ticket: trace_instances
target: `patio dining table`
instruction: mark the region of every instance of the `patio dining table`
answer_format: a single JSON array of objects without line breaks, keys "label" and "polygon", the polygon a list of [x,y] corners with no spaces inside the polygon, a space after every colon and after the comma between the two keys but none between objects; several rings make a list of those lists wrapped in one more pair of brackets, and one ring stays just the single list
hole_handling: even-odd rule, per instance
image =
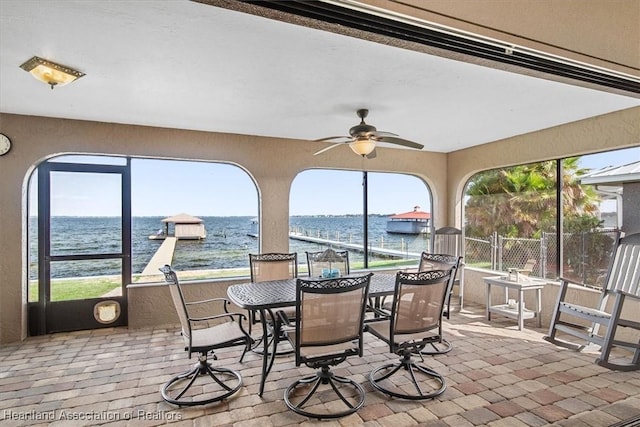
[{"label": "patio dining table", "polygon": [[[263,394],[266,379],[273,365],[276,354],[276,349],[278,342],[278,334],[274,333],[271,342],[273,348],[269,352],[269,334],[271,330],[271,325],[276,325],[276,316],[274,312],[283,307],[291,307],[296,305],[296,279],[291,279],[244,283],[229,286],[227,293],[229,299],[239,307],[249,310],[256,310],[260,312],[263,334],[262,341],[264,348],[262,353],[263,357],[262,375],[260,384],[259,395]],[[396,275],[387,273],[374,273],[371,278],[368,297],[374,299],[378,299],[384,296],[393,295]],[[358,276],[358,274],[352,274],[349,276]]]}]

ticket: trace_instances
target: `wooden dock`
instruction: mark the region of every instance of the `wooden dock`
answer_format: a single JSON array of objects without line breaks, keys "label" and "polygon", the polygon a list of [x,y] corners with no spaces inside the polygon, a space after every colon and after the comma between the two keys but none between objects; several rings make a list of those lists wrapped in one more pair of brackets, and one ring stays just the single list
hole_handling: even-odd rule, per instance
[{"label": "wooden dock", "polygon": [[166,237],[143,271],[141,275],[160,275],[159,268],[167,264],[171,265],[177,240],[177,237]]},{"label": "wooden dock", "polygon": [[[335,248],[339,248],[346,249],[358,252],[363,252],[363,246],[361,245],[326,239],[304,235],[300,233],[291,232],[288,238],[296,240],[303,241],[325,245],[329,245]],[[419,259],[422,253],[416,253],[405,251],[396,250],[377,247],[370,247],[368,252],[382,257],[403,258],[414,258]]]}]

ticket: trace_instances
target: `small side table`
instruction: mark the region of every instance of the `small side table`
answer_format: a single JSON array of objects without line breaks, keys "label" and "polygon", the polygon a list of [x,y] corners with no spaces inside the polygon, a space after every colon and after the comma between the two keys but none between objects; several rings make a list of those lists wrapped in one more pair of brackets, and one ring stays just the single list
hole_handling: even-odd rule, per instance
[{"label": "small side table", "polygon": [[[496,276],[492,277],[483,277],[486,285],[486,310],[487,320],[491,320],[491,313],[497,314],[518,320],[518,330],[522,330],[525,319],[537,318],[537,327],[541,328],[541,291],[544,287],[545,283],[544,281],[527,278],[519,281],[509,280],[507,276]],[[504,289],[505,303],[498,305],[491,305],[491,285],[500,287]],[[535,310],[528,309],[523,306],[525,291],[536,290],[536,305]],[[515,289],[518,293],[518,299],[515,307],[510,307],[508,303],[508,289]]]}]

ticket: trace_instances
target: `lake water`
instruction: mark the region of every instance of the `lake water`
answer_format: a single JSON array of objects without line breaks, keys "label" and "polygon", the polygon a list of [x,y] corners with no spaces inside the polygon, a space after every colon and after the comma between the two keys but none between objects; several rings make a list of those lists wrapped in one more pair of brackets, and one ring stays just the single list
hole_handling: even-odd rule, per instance
[{"label": "lake water", "polygon": [[[197,270],[248,267],[248,253],[258,253],[258,240],[250,236],[253,217],[236,216],[232,217],[202,217],[207,231],[207,238],[199,241],[178,240],[172,264],[176,270]],[[108,217],[53,217],[52,221],[51,246],[53,255],[101,253],[115,253],[121,251],[120,227],[118,218]],[[335,216],[327,217],[295,216],[290,218],[290,229],[312,236],[362,245],[362,218],[355,216]],[[163,227],[162,217],[133,217],[132,222],[132,256],[133,274],[141,273],[163,241],[151,240],[147,236],[154,234]],[[386,216],[369,216],[369,246],[419,253],[427,248],[427,238],[423,236],[386,234]],[[117,274],[119,270],[119,261],[110,260],[102,262],[54,262],[52,276],[56,278],[110,274]],[[31,264],[30,275],[32,279],[37,277],[37,219],[32,217],[30,230]],[[306,262],[304,251],[324,250],[327,246],[290,239],[290,251],[299,253],[299,262]],[[350,250],[350,261],[362,261],[362,254]]]}]

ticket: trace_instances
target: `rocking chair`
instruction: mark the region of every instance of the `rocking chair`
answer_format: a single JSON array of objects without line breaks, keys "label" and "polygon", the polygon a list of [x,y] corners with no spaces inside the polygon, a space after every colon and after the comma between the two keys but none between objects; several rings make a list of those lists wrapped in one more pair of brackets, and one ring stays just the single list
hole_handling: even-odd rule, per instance
[{"label": "rocking chair", "polygon": [[[601,353],[595,362],[609,369],[627,371],[640,369],[640,337],[637,333],[633,339],[626,341],[616,337],[618,327],[629,328],[640,332],[640,321],[622,317],[625,301],[630,300],[640,304],[640,232],[620,239],[597,306],[593,308],[567,302],[566,299],[569,287],[577,283],[562,278],[561,286],[548,335],[543,338],[554,344],[579,351],[586,347],[583,344],[558,338],[558,332],[568,334],[590,343],[594,343],[601,346]],[[624,348],[632,352],[631,360],[624,362],[612,361],[611,351],[615,347]],[[605,334],[599,334],[599,326],[607,327]],[[609,297],[613,297],[613,305],[607,305]],[[569,320],[564,319],[569,316]]]}]

